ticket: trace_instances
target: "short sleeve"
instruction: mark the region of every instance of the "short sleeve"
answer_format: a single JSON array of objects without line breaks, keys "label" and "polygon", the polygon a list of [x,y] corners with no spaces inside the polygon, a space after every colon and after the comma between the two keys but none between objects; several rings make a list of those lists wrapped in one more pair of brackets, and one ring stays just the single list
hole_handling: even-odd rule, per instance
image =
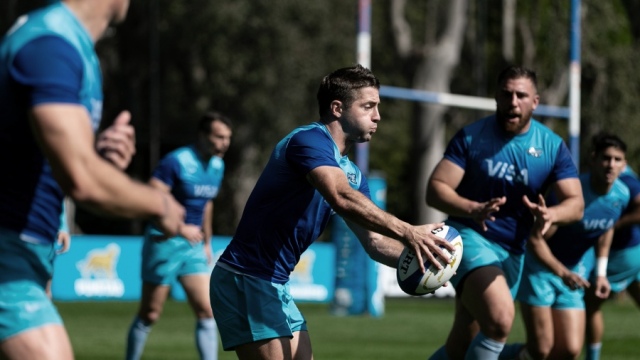
[{"label": "short sleeve", "polygon": [[172,156],[165,156],[155,168],[152,176],[157,179],[161,181],[170,187],[173,188],[175,180],[179,173],[179,164],[176,157]]},{"label": "short sleeve", "polygon": [[10,69],[10,73],[16,82],[30,90],[29,103],[33,106],[44,103],[66,103],[81,104],[80,96],[83,74],[83,63],[77,50],[65,40],[56,36],[42,36],[31,41],[22,47],[15,56]]},{"label": "short sleeve", "polygon": [[450,141],[445,151],[444,157],[449,160],[456,164],[465,170],[466,165],[468,148],[468,144],[465,140],[465,134],[463,129],[460,129]]},{"label": "short sleeve", "polygon": [[286,159],[296,171],[302,174],[308,174],[312,170],[320,166],[329,166],[340,167],[335,158],[334,147],[334,143],[323,132],[316,130],[309,130],[307,131],[301,131],[293,135],[287,144],[286,153]]}]

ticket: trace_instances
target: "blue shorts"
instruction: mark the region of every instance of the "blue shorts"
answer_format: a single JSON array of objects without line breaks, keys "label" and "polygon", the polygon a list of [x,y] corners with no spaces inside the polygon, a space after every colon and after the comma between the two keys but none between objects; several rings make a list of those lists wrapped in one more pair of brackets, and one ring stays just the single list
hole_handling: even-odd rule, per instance
[{"label": "blue shorts", "polygon": [[[524,267],[520,287],[516,299],[521,302],[532,306],[543,307],[550,307],[556,309],[580,309],[584,310],[584,289],[579,289],[573,290],[566,286],[560,277],[554,274],[531,253],[526,253]],[[587,270],[582,262],[568,269],[586,279],[588,276]]]},{"label": "blue shorts", "polygon": [[262,340],[283,337],[292,337],[294,332],[307,330],[306,321],[295,304],[291,295],[288,284],[278,284],[250,276],[239,274],[217,265],[212,270],[210,282],[210,297],[212,309],[215,316],[224,350],[232,350],[239,345]]},{"label": "blue shorts", "polygon": [[447,220],[447,224],[457,229],[463,239],[464,253],[460,264],[454,276],[450,280],[459,295],[460,291],[459,286],[462,286],[464,278],[472,271],[478,268],[486,266],[495,266],[500,268],[504,273],[512,295],[515,298],[519,285],[523,264],[524,256],[521,254],[517,255],[509,252],[498,244],[485,238],[480,234],[474,230],[466,226],[456,222]]},{"label": "blue shorts", "polygon": [[0,228],[0,342],[21,332],[49,324],[62,324],[62,321],[55,307],[45,292],[44,288],[52,273],[52,262],[55,255],[53,244],[38,244],[22,241],[15,232]]},{"label": "blue shorts", "polygon": [[142,255],[141,276],[143,281],[154,284],[163,285],[170,285],[178,278],[182,276],[198,274],[209,274],[210,270],[204,250],[204,242],[192,244],[182,237],[176,237],[165,240],[155,241],[154,238],[161,235],[152,234],[147,231],[142,251]]}]

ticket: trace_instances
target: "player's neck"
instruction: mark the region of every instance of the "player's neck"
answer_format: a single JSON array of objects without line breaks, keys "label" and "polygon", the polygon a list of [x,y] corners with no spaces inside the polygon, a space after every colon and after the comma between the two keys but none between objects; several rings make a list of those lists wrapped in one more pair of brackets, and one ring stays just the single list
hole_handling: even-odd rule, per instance
[{"label": "player's neck", "polygon": [[78,1],[69,0],[64,2],[64,3],[80,22],[88,32],[94,43],[98,41],[104,34],[110,22],[110,16],[104,11],[97,10],[95,2],[83,1]]}]

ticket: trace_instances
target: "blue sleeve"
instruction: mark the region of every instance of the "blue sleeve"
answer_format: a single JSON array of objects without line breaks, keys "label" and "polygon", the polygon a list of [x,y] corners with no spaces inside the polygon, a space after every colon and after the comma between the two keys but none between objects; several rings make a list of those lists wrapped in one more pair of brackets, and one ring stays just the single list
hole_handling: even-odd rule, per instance
[{"label": "blue sleeve", "polygon": [[319,131],[302,131],[293,135],[289,141],[286,151],[286,159],[296,171],[302,174],[308,174],[312,170],[320,166],[330,166],[339,167],[334,154],[334,144],[327,136]]},{"label": "blue sleeve", "polygon": [[630,192],[630,198],[633,199],[640,194],[640,181],[639,181],[631,175],[627,174],[623,174],[618,178],[629,188]]},{"label": "blue sleeve", "polygon": [[56,36],[44,36],[32,40],[21,48],[16,55],[10,69],[11,74],[15,81],[29,89],[31,94],[29,101],[31,106],[46,103],[64,103],[81,104],[80,93],[83,75],[83,63],[77,50],[65,40]]},{"label": "blue sleeve", "polygon": [[572,158],[569,150],[563,141],[558,151],[552,174],[556,178],[552,180],[555,181],[561,180],[569,178],[578,178],[578,171]]},{"label": "blue sleeve", "polygon": [[449,160],[461,167],[461,168],[465,170],[467,157],[468,149],[468,145],[465,139],[465,134],[463,129],[460,129],[450,141],[445,151],[444,157]]},{"label": "blue sleeve", "polygon": [[179,164],[176,157],[169,155],[162,159],[155,169],[152,176],[157,179],[161,181],[167,185],[171,188],[174,186],[175,180],[179,173]]},{"label": "blue sleeve", "polygon": [[370,193],[370,189],[369,187],[367,178],[363,175],[361,177],[361,183],[359,189],[359,191],[371,200],[372,198]]}]

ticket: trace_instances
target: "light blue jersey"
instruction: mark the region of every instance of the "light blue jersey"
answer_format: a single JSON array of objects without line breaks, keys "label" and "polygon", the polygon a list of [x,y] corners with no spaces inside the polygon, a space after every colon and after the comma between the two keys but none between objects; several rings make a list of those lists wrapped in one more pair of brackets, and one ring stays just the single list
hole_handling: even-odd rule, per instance
[{"label": "light blue jersey", "polygon": [[[224,162],[222,158],[214,156],[205,161],[199,156],[195,146],[186,146],[174,150],[163,158],[154,171],[152,176],[169,186],[174,197],[185,209],[185,223],[202,226],[205,204],[217,196],[224,176]],[[178,277],[195,274],[208,274],[210,270],[204,250],[204,243],[192,244],[180,236],[157,242],[158,237],[164,238],[161,232],[154,228],[150,228],[145,235],[145,241],[143,246],[142,267],[141,274],[144,281],[155,284],[169,285]]]},{"label": "light blue jersey", "polygon": [[174,197],[185,209],[185,224],[202,225],[204,208],[207,202],[217,197],[224,175],[225,165],[222,158],[214,156],[205,162],[199,156],[194,146],[184,146],[173,151],[164,157],[154,171],[152,176],[169,186]]},{"label": "light blue jersey", "polygon": [[333,212],[330,206],[321,195],[308,181],[306,177],[309,172],[319,166],[341,167],[352,188],[358,190],[370,198],[368,183],[358,167],[345,156],[341,155],[339,150],[325,126],[317,122],[296,129],[278,143],[248,200],[236,232],[219,261],[237,271],[275,283],[282,284],[287,282],[302,253],[318,238],[327,224]]},{"label": "light blue jersey", "polygon": [[[610,248],[615,251],[623,250],[627,248],[631,248],[640,245],[640,225],[636,224],[615,230],[613,241]],[[619,178],[630,190],[630,198],[634,199],[640,195],[640,181],[635,173],[629,170],[622,173]],[[625,214],[634,211],[634,207],[631,202],[625,210]]]},{"label": "light blue jersey", "polygon": [[[581,183],[585,205],[584,214],[582,220],[565,226],[561,226],[547,242],[554,256],[569,269],[584,278],[588,278],[593,262],[585,261],[585,257],[593,257],[592,251],[599,237],[612,228],[629,202],[629,190],[618,178],[612,185],[609,191],[605,195],[595,193],[590,183],[591,179],[591,173],[580,174]],[[534,306],[547,306],[557,308],[584,308],[583,289],[572,290],[536,258],[534,254],[527,252],[525,258],[525,264],[518,296],[518,300]],[[553,205],[556,199],[550,198],[548,204]]]},{"label": "light blue jersey", "polygon": [[531,119],[530,128],[526,133],[512,136],[504,132],[499,126],[494,115],[476,121],[461,129],[450,142],[443,156],[465,170],[462,181],[456,190],[461,196],[480,202],[484,202],[497,197],[506,196],[507,201],[495,215],[495,221],[486,221],[488,230],[484,231],[473,219],[450,216],[449,219],[468,226],[489,240],[497,243],[514,254],[522,254],[533,223],[533,217],[522,201],[523,194],[527,196],[530,201],[537,202],[538,194],[544,194],[551,184],[560,180],[577,177],[577,170],[572,160],[568,149],[561,138],[536,120]]},{"label": "light blue jersey", "polygon": [[0,227],[19,233],[22,240],[40,243],[52,243],[58,230],[63,194],[53,177],[50,166],[38,146],[31,131],[28,119],[30,108],[45,103],[67,103],[83,105],[90,115],[94,130],[99,126],[102,109],[102,82],[99,64],[90,35],[77,19],[63,3],[58,3],[20,17],[4,38],[0,47],[0,163],[10,174],[0,177]]}]

